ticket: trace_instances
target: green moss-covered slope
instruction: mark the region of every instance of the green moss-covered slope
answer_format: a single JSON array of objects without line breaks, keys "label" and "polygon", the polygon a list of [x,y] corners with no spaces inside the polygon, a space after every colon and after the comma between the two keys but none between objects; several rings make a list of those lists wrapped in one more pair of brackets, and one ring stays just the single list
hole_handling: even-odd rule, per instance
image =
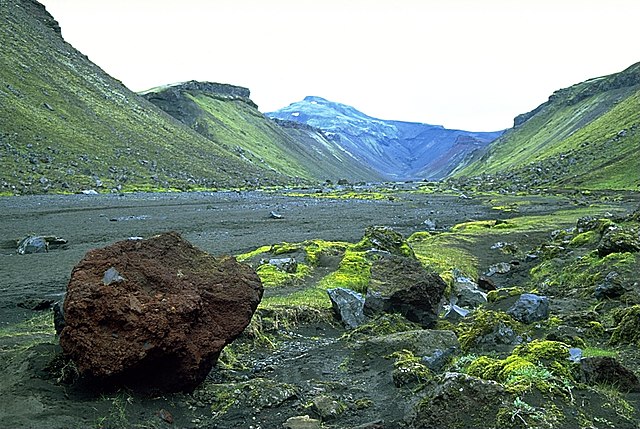
[{"label": "green moss-covered slope", "polygon": [[217,144],[222,144],[247,161],[268,169],[272,169],[290,176],[305,179],[334,181],[339,179],[362,180],[380,180],[381,176],[343,150],[319,130],[311,127],[269,119],[257,110],[257,106],[249,99],[249,90],[245,88],[214,83],[191,81],[152,89],[143,93],[145,98],[202,135]]},{"label": "green moss-covered slope", "polygon": [[515,126],[494,143],[482,154],[477,153],[474,160],[454,174],[455,178],[477,177],[475,181],[489,187],[499,183],[503,186],[517,189],[531,187],[572,187],[594,189],[638,189],[640,181],[640,63],[636,63],[622,72],[589,80],[554,93],[547,102],[530,112],[516,117]]},{"label": "green moss-covered slope", "polygon": [[0,2],[0,13],[3,22],[0,30],[0,193],[72,192],[88,188],[100,190],[169,189],[189,189],[284,183],[290,179],[285,175],[245,159],[229,145],[209,140],[185,126],[129,90],[64,41],[57,23],[40,4],[33,0],[8,0]]}]

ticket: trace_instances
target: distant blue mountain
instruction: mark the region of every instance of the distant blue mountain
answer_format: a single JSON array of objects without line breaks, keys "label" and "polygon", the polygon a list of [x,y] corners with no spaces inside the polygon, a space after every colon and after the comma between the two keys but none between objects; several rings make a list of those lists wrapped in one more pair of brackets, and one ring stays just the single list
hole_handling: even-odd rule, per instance
[{"label": "distant blue mountain", "polygon": [[469,152],[485,146],[501,135],[503,131],[491,132],[473,132],[447,129],[438,125],[377,119],[369,116],[348,105],[329,101],[321,97],[309,96],[302,100],[277,111],[265,114],[271,118],[303,123],[321,129],[342,149],[389,180],[430,179],[439,179],[444,177],[456,167]]}]

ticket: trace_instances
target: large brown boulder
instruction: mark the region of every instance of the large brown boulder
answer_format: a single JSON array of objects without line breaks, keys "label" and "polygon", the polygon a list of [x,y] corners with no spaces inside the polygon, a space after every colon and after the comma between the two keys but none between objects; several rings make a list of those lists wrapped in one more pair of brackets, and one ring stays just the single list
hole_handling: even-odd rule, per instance
[{"label": "large brown boulder", "polygon": [[232,257],[216,258],[199,249],[172,232],[141,240],[122,241],[101,249],[89,251],[72,272],[64,304],[65,326],[60,335],[60,343],[65,353],[74,360],[80,373],[103,383],[125,384],[137,389],[171,391],[190,391],[202,382],[216,362],[222,349],[239,335],[248,324],[262,297],[263,289],[259,278],[249,266],[239,263]]}]

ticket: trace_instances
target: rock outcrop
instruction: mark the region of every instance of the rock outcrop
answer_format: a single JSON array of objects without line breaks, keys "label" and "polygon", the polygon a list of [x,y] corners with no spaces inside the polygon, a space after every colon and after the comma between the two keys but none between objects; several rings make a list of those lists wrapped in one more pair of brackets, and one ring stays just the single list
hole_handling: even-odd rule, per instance
[{"label": "rock outcrop", "polygon": [[427,328],[433,328],[438,318],[439,307],[443,297],[446,284],[437,273],[427,271],[418,260],[404,256],[387,255],[373,263],[371,270],[371,278],[365,299],[364,312],[368,315],[393,312],[402,314],[409,320],[418,323]]},{"label": "rock outcrop", "polygon": [[60,337],[60,343],[65,353],[73,359],[81,374],[105,383],[124,384],[138,390],[189,391],[202,382],[217,360],[222,349],[239,335],[248,324],[262,296],[263,288],[257,275],[249,266],[239,263],[232,257],[216,258],[195,247],[175,233],[167,233],[144,240],[124,240],[107,247],[90,251],[73,270],[64,303],[65,325]]}]

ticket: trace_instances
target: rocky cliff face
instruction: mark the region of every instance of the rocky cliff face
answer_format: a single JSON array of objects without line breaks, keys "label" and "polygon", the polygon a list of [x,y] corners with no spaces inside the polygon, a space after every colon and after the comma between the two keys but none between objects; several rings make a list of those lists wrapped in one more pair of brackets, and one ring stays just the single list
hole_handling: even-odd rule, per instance
[{"label": "rocky cliff face", "polygon": [[[486,133],[477,133],[447,129],[441,126],[417,123],[383,120],[368,116],[350,106],[329,101],[320,97],[311,96],[275,112],[267,113],[268,117],[303,123],[321,129],[329,136],[345,151],[351,154],[361,162],[372,167],[387,179],[399,180],[419,178],[437,179],[443,177],[454,168],[461,156],[478,146],[483,147],[501,134],[500,132]],[[467,144],[458,144],[458,139],[468,137]]]}]

